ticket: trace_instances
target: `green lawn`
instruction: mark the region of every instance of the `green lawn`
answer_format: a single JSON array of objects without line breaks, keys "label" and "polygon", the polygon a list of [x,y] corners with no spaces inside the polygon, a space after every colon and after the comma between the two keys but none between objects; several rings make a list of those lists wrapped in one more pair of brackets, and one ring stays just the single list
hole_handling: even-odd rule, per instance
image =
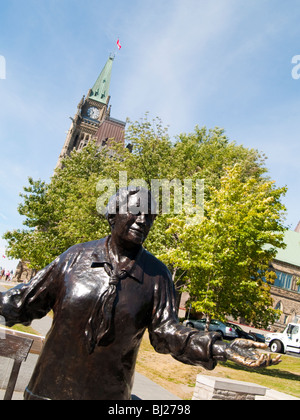
[{"label": "green lawn", "polygon": [[231,362],[227,362],[222,364],[228,371],[226,377],[233,379],[249,382],[253,382],[260,385],[288,394],[293,395],[300,398],[300,359],[292,356],[282,355],[282,362],[278,365],[263,369],[258,369],[254,371],[238,366]]},{"label": "green lawn", "polygon": [[159,354],[154,351],[146,334],[139,352],[137,364],[137,371],[144,375],[179,397],[183,399],[191,399],[193,394],[197,374],[222,377],[246,382],[250,382],[300,398],[300,358],[284,355],[282,357],[282,362],[278,365],[263,369],[254,370],[241,367],[231,362],[221,363],[212,371],[208,371],[202,368],[186,365],[174,360],[171,356]]}]

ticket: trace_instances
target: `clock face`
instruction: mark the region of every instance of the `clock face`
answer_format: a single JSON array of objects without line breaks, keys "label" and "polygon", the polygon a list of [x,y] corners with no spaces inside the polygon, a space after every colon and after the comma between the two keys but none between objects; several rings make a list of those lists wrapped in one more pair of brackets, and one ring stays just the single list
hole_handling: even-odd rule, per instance
[{"label": "clock face", "polygon": [[95,107],[90,107],[87,112],[88,116],[93,119],[97,119],[98,118],[100,114],[99,110]]}]

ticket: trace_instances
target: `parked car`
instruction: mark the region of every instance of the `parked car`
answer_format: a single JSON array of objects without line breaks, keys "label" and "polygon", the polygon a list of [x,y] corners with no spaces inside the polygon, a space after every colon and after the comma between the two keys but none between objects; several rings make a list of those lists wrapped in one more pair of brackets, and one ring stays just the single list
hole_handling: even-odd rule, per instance
[{"label": "parked car", "polygon": [[262,334],[256,333],[251,331],[247,332],[242,329],[239,325],[228,322],[226,322],[226,325],[234,329],[238,335],[239,338],[247,339],[259,342],[265,342],[265,336]]},{"label": "parked car", "polygon": [[183,325],[190,327],[200,329],[198,330],[203,330],[205,329],[206,319],[194,320],[189,319],[184,321],[183,320]]},{"label": "parked car", "polygon": [[[238,338],[238,335],[236,331],[231,327],[218,320],[211,320],[209,327],[209,331],[215,331],[221,334],[222,338],[233,339]],[[202,331],[205,330],[206,323],[206,319],[204,317],[203,319],[197,320],[191,320],[191,319],[183,321],[183,325],[195,328]]]}]

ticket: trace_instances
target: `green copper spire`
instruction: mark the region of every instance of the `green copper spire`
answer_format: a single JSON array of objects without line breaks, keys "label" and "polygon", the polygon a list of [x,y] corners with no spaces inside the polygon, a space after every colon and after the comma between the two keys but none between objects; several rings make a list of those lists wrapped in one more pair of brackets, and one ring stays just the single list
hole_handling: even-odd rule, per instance
[{"label": "green copper spire", "polygon": [[106,104],[108,96],[109,96],[109,89],[111,77],[112,65],[114,59],[114,55],[110,55],[103,69],[93,87],[90,94],[89,98],[104,104]]}]

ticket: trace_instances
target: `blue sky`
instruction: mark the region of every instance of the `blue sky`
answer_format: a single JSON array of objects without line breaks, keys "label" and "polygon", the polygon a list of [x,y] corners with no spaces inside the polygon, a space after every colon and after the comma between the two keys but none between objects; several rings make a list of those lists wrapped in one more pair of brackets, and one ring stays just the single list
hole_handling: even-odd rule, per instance
[{"label": "blue sky", "polygon": [[[0,176],[0,235],[10,229],[22,227],[22,220],[17,211],[19,195],[29,176],[49,181],[70,125],[69,117],[74,115],[78,102],[93,84],[111,52],[115,51],[116,41],[119,36],[122,48],[114,61],[110,92],[113,117],[124,120],[128,117],[133,121],[142,118],[148,110],[153,117],[159,116],[165,125],[170,125],[170,135],[193,131],[196,124],[210,128],[217,126],[224,128],[229,138],[250,148],[255,148],[266,154],[269,171],[278,186],[288,185],[288,193],[284,201],[287,207],[287,225],[293,230],[300,219],[299,200],[300,158],[300,80],[292,78],[292,58],[300,53],[300,5],[298,0],[213,0],[114,0],[6,0],[1,0],[0,31],[0,54],[6,61],[6,79],[0,79]],[[0,240],[1,255],[5,243]]]}]

